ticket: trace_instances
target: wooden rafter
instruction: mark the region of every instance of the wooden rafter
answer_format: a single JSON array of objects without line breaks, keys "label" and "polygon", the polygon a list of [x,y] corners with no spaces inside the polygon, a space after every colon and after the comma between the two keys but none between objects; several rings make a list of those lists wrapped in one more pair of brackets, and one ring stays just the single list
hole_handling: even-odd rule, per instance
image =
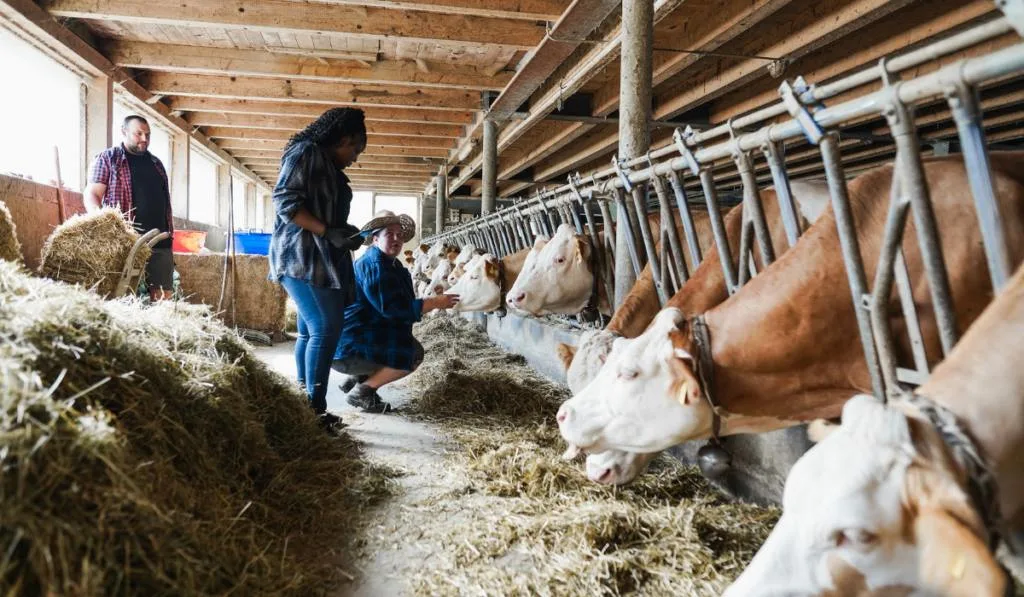
[{"label": "wooden rafter", "polygon": [[480,95],[468,91],[361,85],[316,81],[277,79],[257,77],[234,77],[172,73],[150,72],[140,78],[140,83],[152,93],[170,96],[212,97],[227,99],[259,99],[316,103],[335,105],[365,105],[438,109],[449,109],[462,111],[479,109]]},{"label": "wooden rafter", "polygon": [[[292,132],[302,129],[314,119],[307,117],[271,116],[263,115],[203,113],[188,114],[185,119],[194,126],[209,127],[226,127],[256,129],[281,130]],[[463,131],[463,127],[456,125],[407,123],[376,121],[368,121],[367,126],[369,134],[432,137],[453,139],[459,137]]]},{"label": "wooden rafter", "polygon": [[119,41],[108,45],[106,51],[109,58],[120,66],[164,72],[242,76],[267,76],[300,80],[330,81],[355,84],[381,84],[432,88],[474,90],[501,90],[512,77],[507,73],[489,74],[479,68],[442,63],[431,64],[428,71],[421,70],[415,61],[382,61],[364,65],[352,60],[327,59],[319,56],[284,55],[265,50],[238,49]]},{"label": "wooden rafter", "polygon": [[48,0],[46,6],[52,15],[85,19],[104,19],[136,23],[187,26],[204,26],[276,33],[340,34],[357,39],[383,39],[392,38],[459,47],[469,45],[531,49],[543,37],[544,29],[533,22],[516,19],[502,19],[463,15],[453,15],[428,12],[341,5],[326,7],[317,4],[292,2],[285,0],[261,0],[257,2],[247,2],[242,6],[232,0],[180,0],[164,3],[147,0]]},{"label": "wooden rafter", "polygon": [[[275,141],[279,143],[290,139],[295,132],[289,131],[266,129],[252,129],[228,127],[204,127],[205,136],[213,139],[230,140]],[[368,148],[385,147],[438,148],[449,148],[452,144],[452,140],[443,138],[390,135],[379,135],[369,134],[367,144]]]},{"label": "wooden rafter", "polygon": [[312,0],[324,4],[340,4],[358,6],[368,6],[393,9],[422,11],[506,19],[519,19],[531,21],[556,21],[570,3],[566,0],[520,0],[513,2],[506,0]]},{"label": "wooden rafter", "polygon": [[[171,110],[182,112],[200,112],[205,113],[297,116],[317,117],[330,107],[322,104],[307,104],[290,101],[268,101],[195,97],[182,97],[168,98],[167,103]],[[472,122],[472,114],[468,111],[434,110],[430,109],[385,107],[360,105],[368,121],[395,121],[399,122],[467,124]]]}]

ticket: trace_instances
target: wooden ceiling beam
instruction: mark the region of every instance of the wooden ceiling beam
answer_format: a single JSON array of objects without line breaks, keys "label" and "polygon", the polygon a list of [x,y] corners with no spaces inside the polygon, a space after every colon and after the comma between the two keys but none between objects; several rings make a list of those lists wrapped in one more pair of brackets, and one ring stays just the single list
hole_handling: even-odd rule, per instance
[{"label": "wooden ceiling beam", "polygon": [[318,3],[374,7],[399,10],[409,10],[502,19],[518,19],[532,21],[556,21],[571,2],[567,0],[519,0],[512,2],[505,0],[312,0]]},{"label": "wooden ceiling beam", "polygon": [[424,88],[457,89],[481,91],[502,89],[511,79],[511,73],[486,74],[483,69],[448,63],[431,63],[426,73],[413,61],[384,61],[361,64],[357,61],[329,59],[313,56],[286,55],[264,50],[208,47],[122,41],[114,41],[105,47],[107,55],[118,66],[155,71],[215,75],[248,76],[264,76],[302,80],[330,81],[357,84],[379,84],[409,86]]},{"label": "wooden ceiling beam", "polygon": [[[252,129],[228,127],[203,127],[204,135],[210,138],[228,140],[245,140],[268,141],[284,142],[293,136],[294,132],[270,129]],[[369,134],[367,142],[367,147],[449,148],[452,144],[452,140],[441,138],[391,135],[379,135]]]},{"label": "wooden ceiling beam", "polygon": [[140,77],[139,82],[152,93],[168,96],[216,97],[228,99],[258,99],[313,102],[334,105],[373,105],[397,107],[416,107],[434,109],[449,109],[461,111],[476,110],[480,108],[480,98],[478,93],[458,90],[421,89],[405,87],[366,86],[316,81],[277,79],[257,77],[233,77],[172,73],[150,72]]},{"label": "wooden ceiling beam", "polygon": [[[204,112],[185,115],[185,120],[195,126],[210,127],[281,130],[293,133],[304,128],[312,122],[312,118],[300,116],[272,116],[252,114],[223,114]],[[463,132],[463,127],[455,125],[403,123],[380,121],[368,121],[366,125],[370,135],[393,135],[444,138],[451,139],[458,138]]]},{"label": "wooden ceiling beam", "polygon": [[[311,104],[292,101],[268,101],[195,97],[170,97],[165,101],[171,110],[181,112],[266,115],[271,116],[302,116],[315,118],[331,107],[320,104]],[[473,122],[473,116],[470,110],[460,111],[385,107],[357,104],[364,112],[367,122],[376,121],[389,121],[431,124],[432,123],[443,123],[464,125]]]},{"label": "wooden ceiling beam", "polygon": [[[400,156],[420,158],[446,158],[446,150],[439,148],[417,148],[382,146],[369,146],[360,159],[372,156]],[[231,153],[251,154],[251,150],[268,150],[275,151],[279,156],[283,147],[282,141],[236,140],[226,139],[217,143],[221,148]]]},{"label": "wooden ceiling beam", "polygon": [[147,0],[46,0],[45,7],[54,16],[191,27],[201,26],[273,33],[283,32],[315,35],[342,34],[351,39],[396,39],[455,47],[476,46],[528,50],[537,45],[544,36],[544,28],[537,23],[516,19],[502,19],[465,15],[452,15],[421,11],[340,5],[327,8],[319,4],[272,0],[240,3],[232,0],[180,0],[164,3]]}]

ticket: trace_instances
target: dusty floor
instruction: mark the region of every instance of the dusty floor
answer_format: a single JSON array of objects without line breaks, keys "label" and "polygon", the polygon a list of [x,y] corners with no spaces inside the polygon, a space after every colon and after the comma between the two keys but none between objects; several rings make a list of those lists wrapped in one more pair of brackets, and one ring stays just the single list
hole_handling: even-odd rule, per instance
[{"label": "dusty floor", "polygon": [[[403,417],[400,412],[404,397],[400,392],[385,388],[379,393],[400,411],[384,415],[366,414],[348,405],[339,387],[344,377],[332,370],[330,387],[327,398],[329,410],[339,415],[348,426],[345,430],[364,443],[368,457],[405,473],[397,479],[399,487],[394,498],[373,512],[366,541],[352,570],[346,571],[356,579],[350,584],[339,588],[336,597],[388,597],[411,594],[408,580],[430,563],[431,553],[424,549],[418,549],[416,542],[404,529],[422,527],[414,523],[416,519],[437,521],[438,509],[425,506],[436,503],[461,483],[444,466],[445,445],[438,430],[430,425]],[[256,347],[255,352],[273,368],[291,379],[295,378],[294,343],[280,343],[271,348]]]}]

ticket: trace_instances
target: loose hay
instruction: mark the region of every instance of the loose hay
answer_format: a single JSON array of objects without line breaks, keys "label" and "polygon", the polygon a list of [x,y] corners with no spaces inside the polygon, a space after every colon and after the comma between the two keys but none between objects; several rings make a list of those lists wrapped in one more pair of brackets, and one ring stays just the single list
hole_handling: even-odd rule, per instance
[{"label": "loose hay", "polygon": [[220,303],[220,309],[216,313],[227,325],[261,331],[271,334],[285,330],[286,303],[287,295],[281,285],[268,279],[269,263],[267,256],[242,254],[233,257],[233,271],[229,270],[222,303],[221,293],[224,270],[224,254],[175,254],[175,268],[179,271],[181,292],[188,302],[209,305],[216,310]]},{"label": "loose hay", "polygon": [[3,594],[106,595],[321,595],[337,583],[339,558],[363,508],[386,493],[388,472],[365,464],[351,439],[329,437],[317,425],[305,401],[286,379],[268,370],[232,332],[210,317],[207,308],[164,302],[147,309],[129,300],[109,302],[69,286],[27,276],[10,263],[0,263],[0,522],[0,542],[6,553],[0,565],[0,590]]},{"label": "loose hay", "polygon": [[438,420],[463,450],[448,452],[450,471],[461,471],[465,482],[452,483],[452,491],[421,506],[430,516],[409,520],[408,527],[416,524],[423,550],[435,554],[430,566],[417,572],[410,584],[417,595],[720,595],[761,546],[780,514],[775,509],[731,502],[717,493],[694,467],[687,467],[667,456],[653,462],[649,471],[625,487],[609,488],[587,480],[578,462],[566,462],[560,457],[565,446],[552,422],[558,404],[568,392],[529,370],[521,358],[506,354],[492,344],[478,327],[460,318],[438,318],[416,326],[415,333],[425,347],[425,362],[406,382],[413,395],[410,406],[412,413]]},{"label": "loose hay", "polygon": [[[114,291],[131,249],[139,236],[118,209],[106,208],[94,213],[75,215],[53,230],[42,248],[39,272],[46,277],[94,289],[100,296],[109,297]],[[152,251],[148,246],[143,246],[135,255],[135,265],[141,268],[148,260]]]},{"label": "loose hay", "polygon": [[11,262],[22,263],[23,259],[20,242],[17,237],[16,228],[12,215],[4,202],[0,199],[0,260],[13,261]]}]

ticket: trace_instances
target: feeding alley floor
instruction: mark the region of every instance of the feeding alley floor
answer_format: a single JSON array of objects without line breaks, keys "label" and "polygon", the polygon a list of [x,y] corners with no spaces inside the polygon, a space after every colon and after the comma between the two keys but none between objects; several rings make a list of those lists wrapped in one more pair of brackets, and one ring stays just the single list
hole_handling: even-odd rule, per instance
[{"label": "feeding alley floor", "polygon": [[[365,414],[347,405],[338,386],[343,377],[332,372],[327,406],[349,425],[344,431],[363,443],[366,458],[396,470],[393,495],[372,511],[344,570],[353,580],[338,587],[336,596],[454,595],[719,595],[757,550],[777,518],[778,511],[732,502],[720,496],[694,470],[666,457],[656,460],[650,471],[625,487],[610,488],[587,481],[581,461],[562,461],[564,446],[553,423],[556,399],[564,399],[564,389],[537,376],[520,358],[495,348],[481,331],[460,319],[418,324],[416,334],[427,350],[423,367],[403,387],[385,388],[380,395],[399,409],[386,415]],[[273,368],[294,380],[293,343],[255,350]]]}]

